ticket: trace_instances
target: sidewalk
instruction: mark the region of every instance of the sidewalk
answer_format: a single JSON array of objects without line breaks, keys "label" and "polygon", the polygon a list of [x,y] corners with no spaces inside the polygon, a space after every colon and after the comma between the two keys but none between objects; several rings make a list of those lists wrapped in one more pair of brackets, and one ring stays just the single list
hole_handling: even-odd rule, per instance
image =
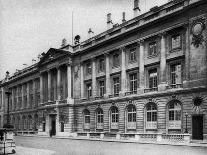
[{"label": "sidewalk", "polygon": [[31,148],[19,146],[16,146],[16,151],[15,155],[53,155],[55,152],[54,151],[41,149]]},{"label": "sidewalk", "polygon": [[172,141],[168,142],[161,142],[145,141],[137,141],[132,139],[128,140],[124,139],[110,139],[104,138],[102,139],[98,138],[94,138],[78,137],[65,137],[55,136],[51,137],[47,136],[29,135],[25,135],[23,136],[30,137],[37,137],[48,138],[63,139],[80,140],[97,141],[111,142],[126,143],[134,143],[145,144],[149,144],[166,145],[182,146],[199,147],[207,147],[207,141],[203,141],[191,140],[191,142],[189,143],[180,143]]}]

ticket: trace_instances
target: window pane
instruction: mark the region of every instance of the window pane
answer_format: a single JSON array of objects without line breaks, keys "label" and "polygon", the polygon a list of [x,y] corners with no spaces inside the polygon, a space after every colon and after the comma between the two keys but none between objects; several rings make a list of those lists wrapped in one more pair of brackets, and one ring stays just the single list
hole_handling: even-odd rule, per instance
[{"label": "window pane", "polygon": [[174,111],[169,111],[169,120],[172,121],[174,120]]}]

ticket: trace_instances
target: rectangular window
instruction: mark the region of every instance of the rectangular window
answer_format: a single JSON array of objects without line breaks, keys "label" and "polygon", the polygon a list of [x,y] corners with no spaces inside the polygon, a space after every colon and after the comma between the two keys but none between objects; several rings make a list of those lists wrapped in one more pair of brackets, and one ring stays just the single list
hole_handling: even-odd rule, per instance
[{"label": "rectangular window", "polygon": [[92,95],[92,88],[91,83],[87,84],[86,83],[87,92],[87,96],[89,99]]},{"label": "rectangular window", "polygon": [[87,63],[86,66],[86,73],[87,75],[91,75],[92,73],[92,68],[91,63]]},{"label": "rectangular window", "polygon": [[149,88],[157,88],[158,82],[157,69],[152,69],[154,70],[150,70],[149,73]]},{"label": "rectangular window", "polygon": [[129,62],[133,62],[136,61],[136,49],[134,48],[135,49],[131,49],[129,53]]},{"label": "rectangular window", "polygon": [[104,72],[105,67],[105,63],[104,59],[100,59],[99,62],[99,72]]},{"label": "rectangular window", "polygon": [[181,36],[179,35],[174,35],[176,36],[172,36],[171,41],[172,49],[180,48],[181,46]]},{"label": "rectangular window", "polygon": [[130,92],[131,92],[135,93],[137,90],[137,73],[134,73],[129,75],[130,85]]},{"label": "rectangular window", "polygon": [[171,80],[171,84],[181,84],[181,64],[177,64],[175,65],[171,65],[170,70],[171,68],[171,74],[170,72]]},{"label": "rectangular window", "polygon": [[105,93],[105,82],[104,81],[100,81],[99,84],[100,92],[100,96],[103,97]]},{"label": "rectangular window", "polygon": [[119,54],[114,54],[113,57],[113,67],[118,67],[120,64],[120,58]]},{"label": "rectangular window", "polygon": [[119,77],[117,77],[113,79],[114,89],[114,95],[119,95],[120,87],[120,81]]},{"label": "rectangular window", "polygon": [[155,42],[151,42],[149,45],[149,54],[148,52],[149,56],[155,56],[157,53],[157,43]]}]

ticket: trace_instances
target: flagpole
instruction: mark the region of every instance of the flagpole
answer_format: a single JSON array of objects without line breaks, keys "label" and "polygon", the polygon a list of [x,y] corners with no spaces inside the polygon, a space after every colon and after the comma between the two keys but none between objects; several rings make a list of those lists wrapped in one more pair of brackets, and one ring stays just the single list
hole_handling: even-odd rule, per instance
[{"label": "flagpole", "polygon": [[72,12],[72,46],[73,44],[73,10]]}]

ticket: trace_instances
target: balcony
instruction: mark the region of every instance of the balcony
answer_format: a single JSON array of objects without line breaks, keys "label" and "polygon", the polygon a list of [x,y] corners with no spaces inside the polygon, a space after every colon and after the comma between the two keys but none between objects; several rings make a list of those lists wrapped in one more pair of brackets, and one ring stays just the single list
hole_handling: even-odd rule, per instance
[{"label": "balcony", "polygon": [[118,97],[119,95],[119,93],[115,93],[117,94],[113,94],[109,95],[109,98]]},{"label": "balcony", "polygon": [[95,100],[99,100],[104,98],[104,96],[97,96],[96,95]]},{"label": "balcony", "polygon": [[158,87],[153,87],[155,88],[150,88],[144,89],[144,93],[153,92],[158,91]]},{"label": "balcony", "polygon": [[132,91],[127,92],[126,91],[125,96],[133,95],[131,94],[137,94],[137,90],[134,90]]},{"label": "balcony", "polygon": [[173,89],[182,88],[182,84],[171,84],[167,86],[167,89]]}]

